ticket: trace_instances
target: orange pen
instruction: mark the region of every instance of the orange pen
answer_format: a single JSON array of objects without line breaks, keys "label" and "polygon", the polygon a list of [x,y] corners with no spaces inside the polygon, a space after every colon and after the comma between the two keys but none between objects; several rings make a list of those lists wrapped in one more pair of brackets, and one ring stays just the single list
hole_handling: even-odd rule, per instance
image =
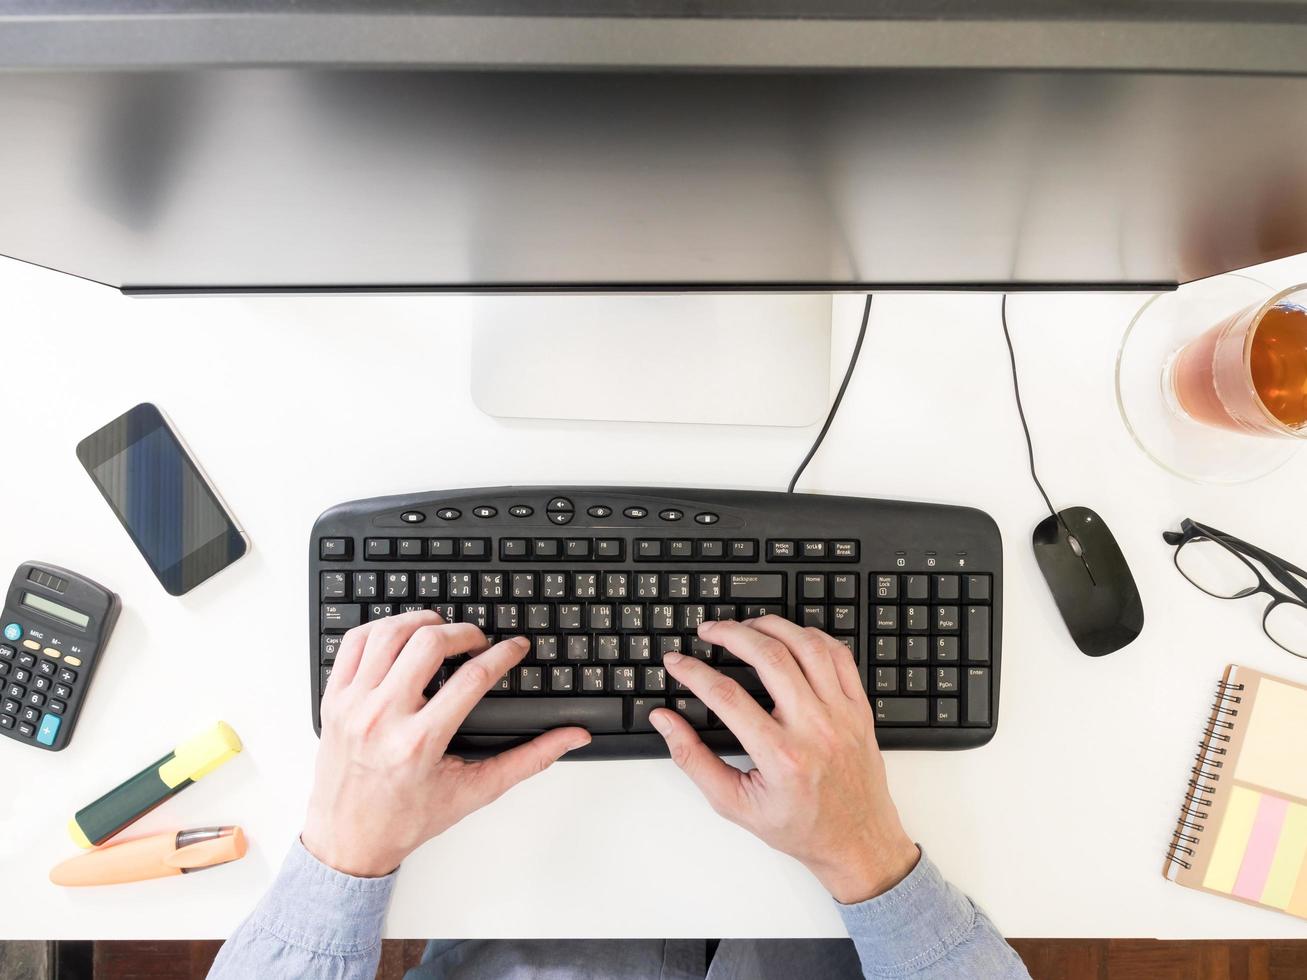
[{"label": "orange pen", "polygon": [[56,866],[50,873],[50,880],[58,886],[79,886],[114,884],[184,874],[230,862],[243,857],[247,850],[246,837],[239,826],[223,826],[164,833],[98,848],[70,859]]}]

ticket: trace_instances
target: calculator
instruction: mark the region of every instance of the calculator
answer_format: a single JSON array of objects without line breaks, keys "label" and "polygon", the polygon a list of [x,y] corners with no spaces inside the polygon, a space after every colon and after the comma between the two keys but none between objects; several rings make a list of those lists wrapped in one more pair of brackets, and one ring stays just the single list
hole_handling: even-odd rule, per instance
[{"label": "calculator", "polygon": [[8,590],[0,617],[0,683],[0,734],[51,751],[63,750],[71,740],[76,721],[97,664],[122,608],[119,597],[95,582],[69,570],[38,562],[26,562],[17,568]]}]

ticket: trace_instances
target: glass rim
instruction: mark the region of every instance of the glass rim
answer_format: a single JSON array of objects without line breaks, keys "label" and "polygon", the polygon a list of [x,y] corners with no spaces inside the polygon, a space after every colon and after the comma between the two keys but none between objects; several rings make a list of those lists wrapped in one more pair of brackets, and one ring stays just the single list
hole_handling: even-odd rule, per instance
[{"label": "glass rim", "polygon": [[[1264,578],[1246,557],[1224,543],[1205,534],[1195,537],[1189,537],[1174,546],[1173,563],[1184,579],[1205,594],[1218,599],[1229,600],[1245,598],[1265,591],[1266,585]],[[1233,595],[1225,595],[1210,591],[1188,574],[1180,563],[1180,555],[1186,546],[1198,543],[1207,543],[1213,545],[1223,553],[1227,554],[1242,564],[1253,577],[1254,583],[1253,588],[1243,590]]]},{"label": "glass rim", "polygon": [[1296,427],[1289,426],[1268,409],[1252,378],[1251,353],[1257,334],[1261,328],[1264,317],[1270,310],[1286,297],[1299,292],[1307,292],[1307,282],[1295,284],[1281,289],[1264,301],[1255,311],[1251,325],[1244,338],[1241,362],[1246,382],[1254,394],[1254,399],[1258,409],[1266,422],[1279,432],[1292,438],[1307,438],[1307,427],[1302,426]]},{"label": "glass rim", "polygon": [[1262,623],[1263,632],[1273,643],[1290,654],[1307,660],[1307,649],[1300,650],[1286,645],[1274,636],[1268,626],[1268,621],[1272,612],[1281,606],[1287,606],[1302,609],[1307,615],[1307,605],[1295,599],[1274,596],[1264,612]]}]

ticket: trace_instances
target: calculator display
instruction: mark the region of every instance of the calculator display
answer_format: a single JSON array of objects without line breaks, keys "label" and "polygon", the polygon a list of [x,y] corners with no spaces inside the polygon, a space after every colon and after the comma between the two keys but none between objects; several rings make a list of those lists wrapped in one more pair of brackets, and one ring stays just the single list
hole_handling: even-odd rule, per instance
[{"label": "calculator display", "polygon": [[21,601],[23,605],[40,611],[69,623],[84,630],[90,621],[90,616],[36,594],[24,592]]}]

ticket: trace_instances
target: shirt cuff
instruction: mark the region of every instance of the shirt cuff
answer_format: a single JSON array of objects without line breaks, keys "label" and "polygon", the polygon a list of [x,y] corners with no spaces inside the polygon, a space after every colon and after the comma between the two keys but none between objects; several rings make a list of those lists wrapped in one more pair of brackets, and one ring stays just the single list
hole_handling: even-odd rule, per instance
[{"label": "shirt cuff", "polygon": [[837,903],[851,938],[874,949],[880,969],[887,974],[908,974],[923,969],[945,956],[968,936],[975,926],[976,908],[962,892],[948,883],[922,849],[918,864],[898,885],[881,895],[860,903],[848,905]]},{"label": "shirt cuff", "polygon": [[396,877],[395,872],[380,878],[360,878],[340,872],[320,862],[296,838],[276,879],[252,916],[252,924],[284,942],[319,954],[349,956],[369,952],[379,944],[385,916]]}]

